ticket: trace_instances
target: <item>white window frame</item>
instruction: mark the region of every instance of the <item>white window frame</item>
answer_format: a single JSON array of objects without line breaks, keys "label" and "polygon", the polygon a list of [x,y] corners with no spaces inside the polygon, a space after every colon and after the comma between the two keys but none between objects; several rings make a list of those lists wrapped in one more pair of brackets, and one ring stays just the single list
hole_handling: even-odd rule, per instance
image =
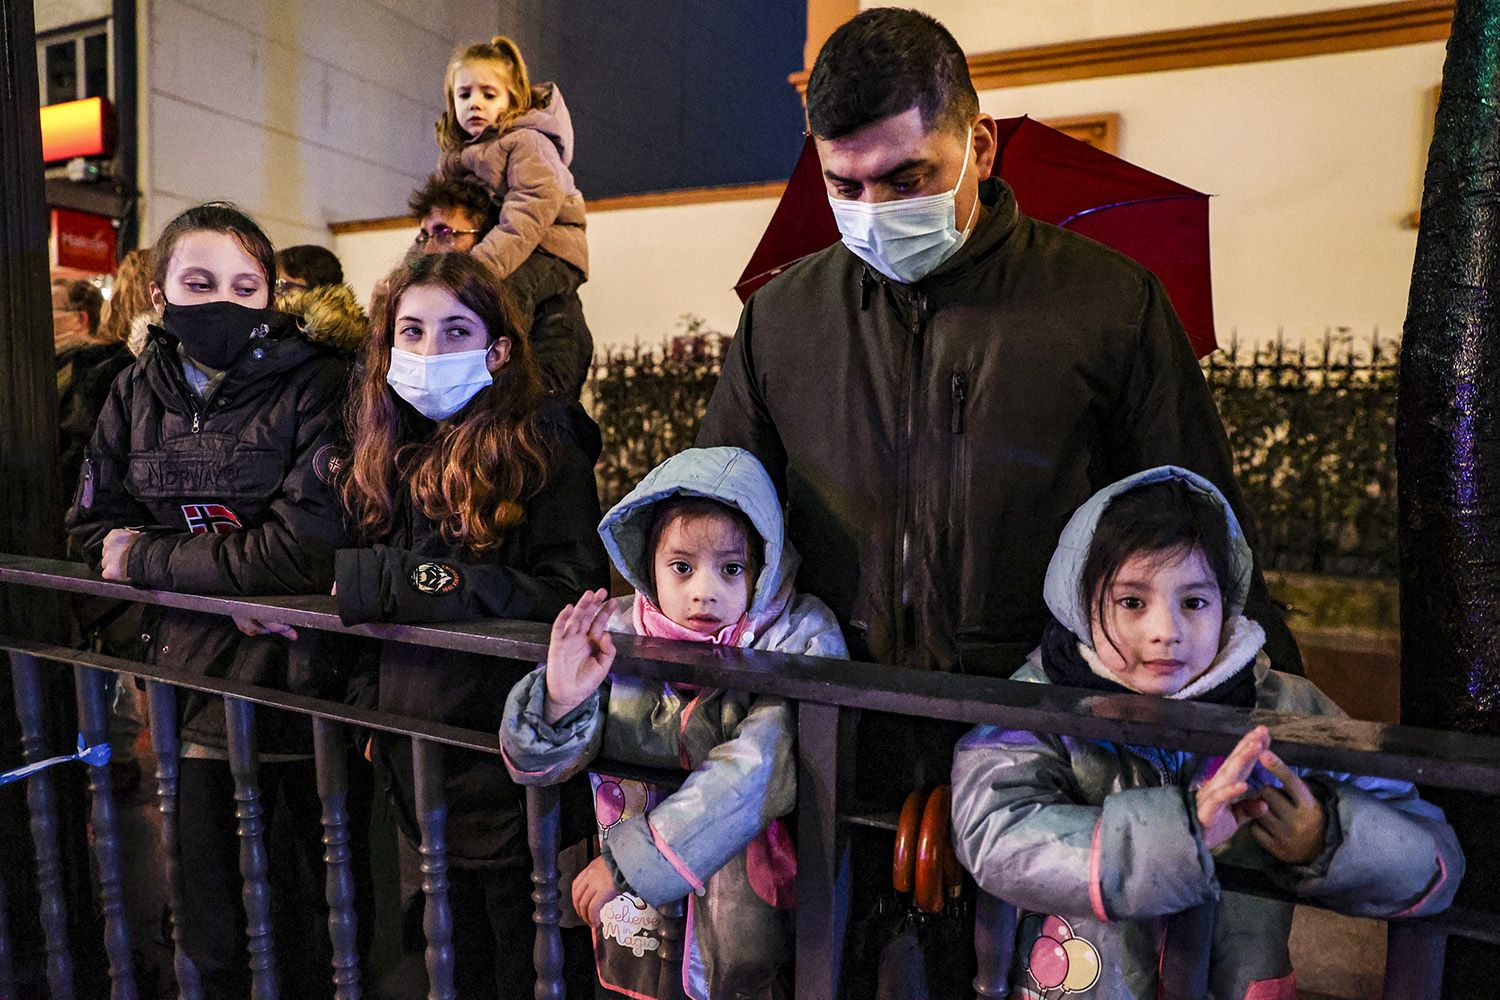
[{"label": "white window frame", "polygon": [[75,51],[75,64],[78,69],[74,100],[82,98],[84,86],[84,39],[100,35],[104,36],[106,47],[106,66],[107,82],[105,95],[112,103],[114,99],[115,55],[113,42],[112,21],[109,17],[48,32],[37,36],[37,59],[39,94],[44,103],[47,99],[47,77],[46,54],[48,47],[71,41]]}]

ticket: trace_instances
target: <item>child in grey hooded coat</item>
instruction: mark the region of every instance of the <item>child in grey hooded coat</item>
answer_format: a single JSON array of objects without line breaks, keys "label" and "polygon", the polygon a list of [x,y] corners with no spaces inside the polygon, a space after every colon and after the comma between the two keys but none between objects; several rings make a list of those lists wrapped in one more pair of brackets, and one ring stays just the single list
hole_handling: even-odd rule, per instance
[{"label": "child in grey hooded coat", "polygon": [[[778,496],[764,467],[743,448],[688,449],[662,464],[606,515],[598,528],[613,562],[637,593],[609,601],[598,591],[563,612],[553,630],[549,661],[518,683],[508,698],[501,738],[506,763],[517,783],[558,783],[586,767],[596,757],[691,772],[672,794],[607,775],[592,774],[602,857],[589,867],[603,874],[604,892],[579,887],[600,879],[587,868],[574,881],[573,899],[581,915],[596,927],[596,953],[601,983],[633,997],[654,995],[657,905],[689,897],[682,989],[691,998],[774,996],[775,970],[784,957],[782,912],[791,906],[795,862],[789,840],[777,821],[795,804],[794,716],[783,699],[605,675],[614,653],[610,631],[835,658],[848,655],[837,621],[821,600],[792,591],[798,559],[786,539]],[[727,534],[742,540],[723,564],[733,576],[748,575],[737,587],[743,612],[717,618],[718,612],[673,604],[662,571],[687,576],[708,571],[671,547],[685,510],[700,521],[740,526]],[[587,677],[559,704],[558,676],[570,638]]]},{"label": "child in grey hooded coat", "polygon": [[[961,741],[955,753],[952,793],[955,848],[982,888],[1020,909],[1009,997],[1149,1000],[1161,994],[1164,951],[1191,920],[1212,942],[1207,995],[1220,1000],[1296,1000],[1288,948],[1292,903],[1222,892],[1214,871],[1218,861],[1261,869],[1292,894],[1349,914],[1373,917],[1415,916],[1447,908],[1464,870],[1463,854],[1442,814],[1405,782],[1289,768],[1271,753],[1266,728],[1256,726],[1227,758],[980,725]],[[1308,715],[1342,716],[1340,709],[1308,680],[1268,669],[1260,626],[1241,615],[1253,558],[1229,505],[1208,480],[1182,469],[1162,466],[1122,480],[1094,495],[1069,520],[1047,571],[1044,595],[1055,620],[1015,679]],[[1131,619],[1168,611],[1174,622],[1139,629]]]}]

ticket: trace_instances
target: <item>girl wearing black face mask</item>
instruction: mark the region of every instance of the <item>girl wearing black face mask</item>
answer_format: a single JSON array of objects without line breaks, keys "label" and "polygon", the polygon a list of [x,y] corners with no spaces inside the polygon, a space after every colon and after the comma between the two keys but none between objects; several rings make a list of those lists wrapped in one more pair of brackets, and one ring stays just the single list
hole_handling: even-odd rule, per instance
[{"label": "girl wearing black face mask", "polygon": [[[201,594],[252,595],[329,592],[336,548],[346,543],[339,506],[330,484],[337,408],[348,374],[339,354],[311,342],[297,319],[272,310],[273,247],[255,223],[230,205],[216,203],[192,208],[167,224],[153,252],[151,295],[161,317],[137,363],[114,384],[86,455],[68,527],[75,547],[105,577],[149,588]],[[198,969],[206,996],[246,995],[249,991],[234,801],[221,699],[182,691],[179,695],[182,747],[179,798],[181,857],[192,859],[192,877],[176,919],[184,949]],[[149,628],[149,658],[160,665],[323,697],[342,698],[350,651],[335,637],[169,609]],[[321,826],[307,719],[261,708],[256,724],[265,830],[282,802],[290,812],[286,826],[311,869],[321,871]],[[272,865],[273,898],[305,922],[278,920],[276,952],[282,983],[297,982],[299,995],[332,994],[325,910],[318,882],[296,885],[297,862]]]}]

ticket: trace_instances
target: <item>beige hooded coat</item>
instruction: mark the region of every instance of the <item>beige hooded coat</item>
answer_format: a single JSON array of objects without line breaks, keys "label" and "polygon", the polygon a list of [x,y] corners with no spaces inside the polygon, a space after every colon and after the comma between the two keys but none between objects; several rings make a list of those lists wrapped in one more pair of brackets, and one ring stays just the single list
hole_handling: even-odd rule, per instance
[{"label": "beige hooded coat", "polygon": [[588,258],[584,201],[570,171],[574,138],[571,118],[558,88],[546,82],[533,88],[538,107],[518,117],[503,133],[491,128],[457,148],[443,152],[438,163],[438,174],[445,179],[471,175],[481,182],[500,206],[497,224],[471,252],[502,277],[509,277],[538,247],[563,260],[587,277]]}]

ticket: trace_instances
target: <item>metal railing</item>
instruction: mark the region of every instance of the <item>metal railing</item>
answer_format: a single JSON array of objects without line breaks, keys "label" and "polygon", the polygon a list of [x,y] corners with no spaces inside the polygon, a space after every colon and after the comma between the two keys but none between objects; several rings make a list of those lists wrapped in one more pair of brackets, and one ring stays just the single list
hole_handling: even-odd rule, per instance
[{"label": "metal railing", "polygon": [[[1500,794],[1500,739],[1334,718],[1290,715],[859,663],[621,636],[613,671],[630,676],[781,696],[798,708],[796,994],[799,1000],[831,1000],[837,993],[848,897],[849,832],[853,826],[894,827],[895,815],[852,801],[849,775],[857,713],[864,710],[1207,753],[1227,753],[1253,722],[1267,725],[1280,755],[1292,765],[1398,779],[1485,795]],[[289,710],[313,718],[318,788],[322,803],[334,983],[338,1000],[356,1000],[362,993],[355,942],[343,748],[347,726],[361,727],[411,737],[421,845],[430,998],[452,998],[453,957],[442,802],[442,745],[498,754],[496,735],[13,637],[0,637],[11,659],[24,756],[29,763],[44,755],[39,689],[44,661],[74,665],[83,736],[92,743],[105,737],[104,671],[127,673],[147,681],[164,854],[173,913],[180,911],[181,872],[175,818],[178,740],[173,720],[178,687],[223,696],[239,824],[254,998],[279,996],[270,925],[268,865],[256,774],[253,716],[257,705]],[[310,628],[534,662],[545,657],[548,624],[490,621],[447,626],[341,625],[328,596],[242,599],[146,591],[102,580],[76,564],[0,554],[0,582],[228,615],[239,614]],[[1455,909],[1433,917],[1389,921],[1386,998],[1438,997],[1445,939],[1452,934],[1500,945],[1500,915]],[[557,853],[559,804],[556,788],[528,788],[528,837],[534,864],[536,997],[563,998]],[[47,976],[54,999],[73,996],[66,913],[58,850],[58,832],[51,777],[44,772],[29,779],[27,794],[40,890]],[[136,996],[120,896],[121,858],[107,767],[89,767],[93,839],[113,999]],[[13,995],[14,981],[3,894],[0,890],[0,997]],[[1278,895],[1251,873],[1219,872],[1227,889]],[[979,996],[999,996],[1006,968],[980,967]],[[193,971],[178,947],[175,968],[183,998],[198,997]],[[982,905],[976,934],[993,933],[1000,907]],[[668,910],[667,945],[673,959],[681,957]]]}]

